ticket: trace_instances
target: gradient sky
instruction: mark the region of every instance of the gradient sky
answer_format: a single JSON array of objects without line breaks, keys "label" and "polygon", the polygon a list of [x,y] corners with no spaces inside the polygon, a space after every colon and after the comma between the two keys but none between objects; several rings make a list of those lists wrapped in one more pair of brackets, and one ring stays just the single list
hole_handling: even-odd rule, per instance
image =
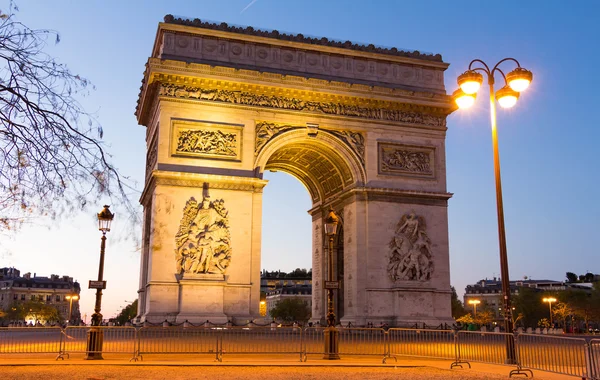
[{"label": "gradient sky", "polygon": [[[451,64],[445,74],[448,94],[456,89],[455,79],[475,57],[492,64],[505,57],[514,57],[535,74],[532,85],[513,109],[498,111],[498,120],[510,277],[563,280],[566,271],[599,273],[600,203],[595,192],[600,186],[599,151],[600,127],[596,108],[600,103],[600,76],[596,67],[600,59],[600,3],[593,1],[526,1],[479,2],[467,1],[317,1],[258,0],[204,1],[19,1],[18,19],[33,28],[51,28],[60,32],[62,42],[47,49],[75,72],[91,80],[98,89],[82,101],[88,111],[97,112],[113,161],[123,173],[139,181],[138,188],[142,190],[145,166],[145,128],[138,125],[133,115],[146,60],[150,54],[159,22],[168,14],[311,35],[442,54],[444,61]],[[488,94],[486,90],[481,92],[474,108],[449,115],[446,148],[448,191],[455,194],[449,203],[451,281],[461,295],[467,284],[500,275]],[[100,236],[93,212],[54,222],[43,220],[14,234],[0,236],[0,266],[14,266],[26,273],[70,275],[82,283],[81,309],[88,321],[93,312],[94,292],[87,289],[87,281],[97,277]],[[265,188],[263,223],[263,268],[270,270],[311,267],[310,197],[300,182],[287,174],[266,172],[264,176],[272,182]],[[103,317],[111,317],[137,296],[140,256],[131,242],[115,239],[112,231],[108,239],[105,274],[108,285],[103,297]],[[112,230],[124,230],[125,222],[117,208]],[[8,1],[0,1],[0,7],[7,8]]]}]

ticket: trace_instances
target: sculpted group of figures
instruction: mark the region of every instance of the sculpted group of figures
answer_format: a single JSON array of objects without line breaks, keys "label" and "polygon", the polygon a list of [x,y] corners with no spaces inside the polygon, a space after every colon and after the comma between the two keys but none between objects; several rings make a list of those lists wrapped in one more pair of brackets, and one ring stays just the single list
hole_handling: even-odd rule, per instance
[{"label": "sculpted group of figures", "polygon": [[184,153],[194,153],[232,156],[236,155],[236,133],[225,133],[221,131],[191,130],[180,130],[178,135],[176,151]]},{"label": "sculpted group of figures", "polygon": [[224,200],[216,200],[212,203],[209,197],[205,196],[200,205],[193,197],[188,200],[184,209],[183,215],[178,232],[175,238],[176,242],[176,274],[187,273],[223,274],[230,263],[231,258],[230,237],[228,213],[224,206]]},{"label": "sculpted group of figures", "polygon": [[396,149],[392,151],[384,151],[382,159],[382,166],[386,169],[412,172],[431,173],[430,158],[429,154],[422,152],[417,152],[413,151]]},{"label": "sculpted group of figures", "polygon": [[433,270],[432,255],[430,245],[430,241],[425,231],[425,222],[423,218],[412,213],[403,216],[398,224],[394,237],[390,243],[391,254],[388,266],[388,274],[393,282],[405,280],[422,281],[430,280]]},{"label": "sculpted group of figures", "polygon": [[190,98],[247,105],[317,112],[329,114],[385,120],[444,127],[446,123],[445,117],[434,116],[415,112],[409,112],[391,109],[377,108],[369,108],[330,102],[305,101],[300,99],[266,95],[253,94],[248,92],[213,89],[205,89],[198,87],[182,86],[160,83],[159,95],[181,98]]}]

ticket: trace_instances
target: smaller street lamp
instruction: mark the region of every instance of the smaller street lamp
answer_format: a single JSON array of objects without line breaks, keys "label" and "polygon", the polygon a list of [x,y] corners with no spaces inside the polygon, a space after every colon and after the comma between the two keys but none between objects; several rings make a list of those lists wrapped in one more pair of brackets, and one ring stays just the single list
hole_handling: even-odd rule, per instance
[{"label": "smaller street lamp", "polygon": [[552,303],[557,301],[557,299],[553,297],[545,297],[544,299],[543,297],[543,302],[547,302],[549,304],[550,320],[551,328],[553,325],[552,306]]},{"label": "smaller street lamp", "polygon": [[477,304],[478,306],[481,302],[482,301],[475,299],[473,299],[468,301],[468,304],[472,305],[474,309],[474,315],[476,318],[477,310]]},{"label": "smaller street lamp", "polygon": [[72,318],[72,307],[73,301],[77,301],[79,298],[80,297],[76,294],[72,294],[74,295],[69,295],[65,296],[65,299],[69,300],[69,318],[68,320],[70,325]]},{"label": "smaller street lamp", "polygon": [[104,287],[103,275],[106,240],[106,233],[110,231],[110,228],[114,215],[109,209],[110,206],[105,205],[100,213],[97,214],[99,226],[99,229],[102,233],[101,241],[100,258],[98,277],[98,281],[96,281],[96,297],[94,311],[95,311],[91,318],[91,324],[92,326],[87,335],[87,351],[85,359],[90,360],[102,360],[103,331],[100,328],[102,320],[101,308],[102,290]]},{"label": "smaller street lamp", "polygon": [[327,327],[324,332],[325,342],[325,350],[324,359],[333,360],[340,359],[338,352],[338,332],[335,327],[336,318],[333,306],[333,289],[338,288],[337,283],[337,277],[334,281],[333,266],[333,240],[337,230],[339,219],[330,205],[328,216],[325,219],[324,224],[325,234],[329,237],[328,260],[328,280],[325,287],[327,290],[327,304],[328,308],[327,319]]}]

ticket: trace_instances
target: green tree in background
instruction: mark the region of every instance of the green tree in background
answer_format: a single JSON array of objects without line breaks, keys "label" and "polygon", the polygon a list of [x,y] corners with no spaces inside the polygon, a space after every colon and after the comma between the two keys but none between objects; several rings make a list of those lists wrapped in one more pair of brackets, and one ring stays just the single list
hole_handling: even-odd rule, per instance
[{"label": "green tree in background", "polygon": [[310,319],[311,315],[311,310],[306,302],[298,297],[291,297],[278,302],[272,310],[271,308],[270,314],[273,319],[286,323],[290,323],[296,321],[304,323]]},{"label": "green tree in background", "polygon": [[129,322],[134,318],[136,317],[138,309],[138,300],[136,299],[133,303],[128,305],[124,308],[122,310],[116,318],[119,325],[124,325],[128,322]]},{"label": "green tree in background", "polygon": [[451,289],[452,293],[451,298],[451,305],[452,317],[455,319],[459,318],[464,315],[465,315],[466,311],[463,304],[459,298],[458,297],[456,291],[456,290],[452,285]]}]

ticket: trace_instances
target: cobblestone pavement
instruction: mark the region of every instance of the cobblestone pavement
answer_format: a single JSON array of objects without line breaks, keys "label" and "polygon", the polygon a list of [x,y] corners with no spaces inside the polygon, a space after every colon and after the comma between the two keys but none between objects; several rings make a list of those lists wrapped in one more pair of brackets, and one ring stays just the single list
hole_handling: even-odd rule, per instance
[{"label": "cobblestone pavement", "polygon": [[2,380],[40,379],[49,380],[63,380],[74,379],[81,380],[144,379],[142,380],[159,379],[177,380],[181,379],[256,380],[282,379],[289,380],[309,380],[316,379],[339,380],[385,380],[389,379],[418,380],[453,379],[467,380],[476,379],[508,379],[508,376],[480,373],[467,370],[446,370],[434,368],[379,368],[285,367],[217,367],[195,366],[124,366],[96,365],[92,366],[74,365],[54,365],[50,366],[2,366],[0,370]]}]

